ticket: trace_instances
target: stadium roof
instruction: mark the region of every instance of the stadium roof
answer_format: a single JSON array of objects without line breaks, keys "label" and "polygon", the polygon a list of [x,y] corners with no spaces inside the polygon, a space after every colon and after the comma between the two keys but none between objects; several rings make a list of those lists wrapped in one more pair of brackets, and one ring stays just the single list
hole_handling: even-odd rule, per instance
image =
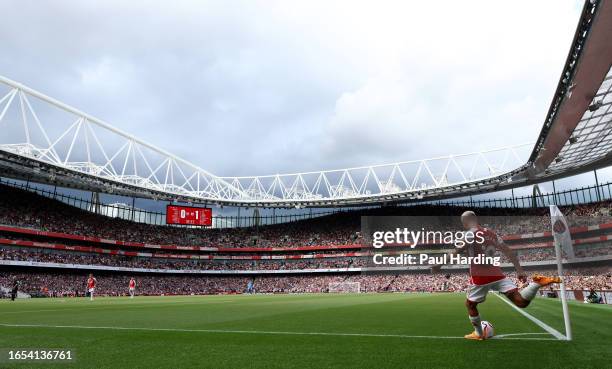
[{"label": "stadium roof", "polygon": [[[6,93],[0,93],[0,124],[23,130],[23,141],[5,142],[0,137],[0,175],[85,190],[156,199],[208,204],[267,207],[327,207],[430,200],[456,197],[511,188],[576,174],[610,165],[612,161],[612,148],[610,134],[612,130],[612,43],[608,42],[612,31],[612,3],[594,0],[585,2],[572,45],[541,132],[535,144],[524,144],[495,150],[381,165],[312,172],[243,177],[219,177],[189,162],[123,131],[101,120],[12,80],[0,76],[0,84],[7,87]],[[521,160],[522,151],[533,147],[528,161]]]}]

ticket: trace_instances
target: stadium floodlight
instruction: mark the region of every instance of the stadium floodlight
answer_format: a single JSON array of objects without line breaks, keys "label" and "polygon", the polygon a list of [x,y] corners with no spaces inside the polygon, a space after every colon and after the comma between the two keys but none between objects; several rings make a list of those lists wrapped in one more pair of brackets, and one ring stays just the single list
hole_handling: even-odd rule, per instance
[{"label": "stadium floodlight", "polygon": [[592,103],[588,108],[588,109],[590,112],[594,112],[598,110],[599,108],[603,106],[603,104],[602,100],[599,100]]}]

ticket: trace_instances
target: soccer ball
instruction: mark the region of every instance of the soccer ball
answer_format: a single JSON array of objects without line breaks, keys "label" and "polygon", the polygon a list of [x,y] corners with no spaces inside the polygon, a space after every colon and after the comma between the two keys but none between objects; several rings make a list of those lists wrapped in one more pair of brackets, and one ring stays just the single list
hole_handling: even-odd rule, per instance
[{"label": "soccer ball", "polygon": [[490,322],[486,321],[482,321],[481,324],[483,332],[483,334],[486,339],[491,338],[494,336],[494,328],[492,324]]}]

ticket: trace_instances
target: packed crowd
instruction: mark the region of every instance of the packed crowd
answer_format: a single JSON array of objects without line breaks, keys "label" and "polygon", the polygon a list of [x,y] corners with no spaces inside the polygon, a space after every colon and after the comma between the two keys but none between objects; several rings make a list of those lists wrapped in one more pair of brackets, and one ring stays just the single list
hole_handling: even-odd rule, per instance
[{"label": "packed crowd", "polygon": [[[455,217],[466,209],[458,207],[426,205],[421,206],[380,208],[348,212],[276,225],[247,228],[221,229],[203,229],[148,225],[95,214],[31,192],[0,184],[0,224],[32,228],[40,230],[99,237],[109,239],[156,244],[191,245],[215,247],[291,247],[315,245],[340,245],[362,243],[359,232],[361,216],[368,215],[441,216]],[[483,216],[483,225],[490,225],[502,235],[509,234],[541,232],[550,229],[550,219],[547,208],[524,209],[492,208],[477,209],[478,214]],[[593,222],[593,217],[597,217],[596,223],[610,220],[610,202],[603,202],[598,204],[569,207],[563,209],[573,225],[582,225],[586,222]]]},{"label": "packed crowd", "polygon": [[0,260],[5,260],[82,265],[94,265],[116,267],[173,270],[280,270],[346,268],[366,265],[362,258],[340,258],[318,259],[283,260],[244,260],[240,261],[220,260],[206,260],[188,259],[180,260],[168,258],[132,257],[118,255],[90,254],[60,251],[36,251],[28,248],[0,247]]},{"label": "packed crowd", "polygon": [[[612,245],[609,241],[605,243],[597,244],[589,244],[574,246],[574,254],[576,258],[582,258],[612,255]],[[521,262],[543,261],[548,260],[554,260],[556,257],[554,248],[550,247],[546,248],[538,248],[517,250],[518,257]],[[505,263],[509,261],[504,255],[501,260]]]},{"label": "packed crowd", "polygon": [[[256,293],[327,293],[331,283],[348,282],[359,282],[361,292],[428,292],[447,291],[454,292],[465,291],[468,286],[469,280],[467,273],[441,274],[413,274],[369,274],[331,275],[269,276],[248,277],[194,276],[173,276],[139,275],[134,276],[137,282],[137,292],[141,295],[178,295],[232,293],[244,293],[249,281],[253,281]],[[10,286],[17,280],[21,291],[32,295],[53,296],[83,296],[85,291],[86,273],[27,273],[5,272],[0,275],[0,286]],[[598,290],[612,290],[612,267],[607,267],[571,269],[565,273],[564,280],[568,289],[585,290],[592,288]],[[98,295],[118,296],[127,294],[128,281],[132,275],[122,274],[101,274],[96,276],[98,283],[96,289]],[[508,275],[520,286],[515,274]],[[552,275],[555,271],[541,271],[537,272]]]},{"label": "packed crowd", "polygon": [[[329,219],[313,219],[308,221],[287,223],[281,225],[252,228],[216,229],[202,229],[151,225],[98,215],[30,192],[0,184],[0,224],[33,228],[41,230],[118,240],[154,244],[191,245],[217,247],[268,247],[348,244],[355,241],[358,225],[354,228],[342,225],[347,222],[344,217],[339,217],[330,223]],[[349,225],[355,219],[350,219]]]},{"label": "packed crowd", "polygon": [[[110,255],[95,253],[85,253],[66,251],[53,251],[28,248],[0,246],[0,260],[5,260],[84,265],[95,265],[113,267],[176,270],[293,270],[316,269],[329,269],[358,267],[362,268],[377,266],[373,264],[371,256],[351,256],[327,258],[295,259],[225,260],[221,259],[211,260],[144,257],[133,257],[118,255]],[[517,252],[520,262],[548,261],[556,259],[554,249],[550,248],[538,248],[534,249],[524,249]],[[575,248],[575,256],[580,258],[612,255],[612,246],[607,243],[598,245],[581,245]],[[501,263],[509,263],[508,259],[502,254]],[[403,267],[403,265],[384,265]]]},{"label": "packed crowd", "polygon": [[[97,215],[30,192],[0,185],[0,224],[126,241],[165,244],[219,247],[295,247],[300,246],[361,244],[360,221],[362,215],[452,216],[455,221],[464,208],[432,205],[370,209],[350,212],[271,226],[229,229],[203,229],[148,225]],[[372,266],[370,257],[349,257],[285,260],[274,259],[254,260],[213,260],[137,257],[4,246],[0,246],[0,260],[10,260],[170,270],[293,270],[361,267]],[[264,293],[285,293],[326,292],[331,282],[359,282],[362,292],[443,291],[462,291],[467,287],[468,279],[464,273],[455,273],[445,276],[425,274],[318,274],[287,276],[259,275],[255,277],[256,291]],[[250,276],[158,275],[147,274],[137,277],[139,293],[144,295],[235,293],[243,292]],[[47,296],[66,296],[81,295],[84,290],[84,275],[73,272],[57,273],[16,272],[12,269],[0,274],[0,286],[10,286],[16,279],[20,283],[22,291]],[[546,209],[477,209],[484,225],[492,227],[501,234],[533,233],[550,230],[550,219]],[[609,267],[597,269],[576,269],[567,274],[566,281],[569,288],[612,289]],[[574,225],[583,225],[597,215],[596,223],[610,221],[610,202],[563,209]],[[130,276],[122,274],[100,274],[99,279],[98,294],[123,295]],[[540,248],[518,250],[520,262],[550,260],[554,259],[553,248]],[[612,246],[609,242],[590,245],[580,245],[575,248],[577,257],[612,255]],[[1,237],[26,237],[5,232]]]}]

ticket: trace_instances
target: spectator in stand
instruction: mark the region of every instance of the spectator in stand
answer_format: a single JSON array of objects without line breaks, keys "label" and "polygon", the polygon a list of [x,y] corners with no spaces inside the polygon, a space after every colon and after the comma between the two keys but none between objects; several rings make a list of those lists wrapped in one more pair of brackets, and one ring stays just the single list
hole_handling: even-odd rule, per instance
[{"label": "spectator in stand", "polygon": [[[331,283],[348,282],[359,282],[362,292],[464,292],[468,285],[469,278],[467,273],[452,273],[446,276],[417,273],[401,274],[342,274],[281,276],[261,275],[255,278],[253,283],[257,286],[257,293],[325,293]],[[232,293],[242,293],[246,285],[252,277],[228,276],[153,275],[143,274],[139,278],[139,295],[178,295]],[[68,273],[5,272],[0,275],[0,286],[7,286],[16,280],[20,280],[20,290],[28,294],[61,297],[84,296],[83,283],[86,274]],[[612,290],[611,267],[569,269],[563,277],[566,284],[568,290],[587,290],[592,289],[596,291]],[[130,274],[97,274],[96,293],[101,296],[121,296],[126,295],[125,285],[129,284]],[[540,274],[552,275],[555,271],[536,271]],[[516,281],[516,276],[512,272],[509,276]]]},{"label": "spectator in stand", "polygon": [[[48,250],[25,247],[14,247],[0,246],[0,260],[24,261],[62,264],[95,265],[114,267],[175,270],[286,270],[364,268],[373,267],[370,254],[362,256],[342,256],[325,258],[273,260],[267,259],[243,260],[237,261],[217,259],[185,259],[154,257],[134,257],[119,255],[111,255],[96,253],[85,253],[69,251]],[[552,247],[520,250],[517,255],[522,262],[533,261],[550,261],[555,260],[555,253]],[[612,255],[612,248],[609,243],[590,245],[581,245],[577,248],[575,253],[578,258],[605,256]],[[387,267],[405,267],[399,263],[398,265],[387,265]],[[501,260],[504,264],[509,262],[503,256]]]},{"label": "spectator in stand", "polygon": [[[32,228],[39,230],[65,233],[125,241],[167,245],[193,245],[211,247],[290,247],[318,245],[341,245],[362,243],[359,235],[361,215],[454,216],[466,210],[461,207],[428,205],[371,209],[342,213],[306,220],[261,227],[225,229],[204,229],[149,225],[95,214],[33,193],[0,184],[0,224]],[[480,217],[495,216],[495,221],[501,222],[501,216],[531,216],[521,223],[497,227],[499,235],[546,231],[550,229],[550,219],[547,208],[523,209],[501,208],[483,208],[478,210]],[[610,220],[610,201],[601,203],[562,208],[568,218],[576,218],[576,224],[580,224],[590,217],[599,216],[601,221]]]},{"label": "spectator in stand", "polygon": [[[216,229],[183,228],[142,224],[98,215],[25,191],[0,185],[0,224],[39,230],[150,244],[214,247],[283,247],[359,245],[363,242],[359,233],[361,215],[425,215],[456,216],[465,208],[429,205],[372,209],[337,214],[308,220],[254,228]],[[192,251],[173,248],[180,255],[188,255],[194,258],[158,257],[134,257],[94,252],[56,251],[32,243],[36,247],[0,246],[0,259],[6,260],[66,264],[96,265],[115,267],[173,270],[292,270],[364,267],[370,265],[369,256],[355,256],[313,257],[286,260],[268,259],[255,260],[201,259]],[[467,276],[462,273],[450,273],[447,278],[416,273],[392,274],[345,274],[268,275],[260,274],[255,281],[259,292],[276,293],[326,292],[330,283],[347,282],[359,282],[363,292],[450,291],[463,291],[467,285]],[[244,277],[232,276],[211,277],[198,275],[162,276],[143,274],[138,283],[139,295],[233,293],[242,292],[247,281]],[[0,286],[11,286],[14,280],[21,280],[20,289],[24,292],[49,296],[77,296],[83,294],[83,276],[69,272],[61,273],[17,273],[12,270],[0,275]],[[520,222],[514,216],[510,224],[496,218],[494,226],[501,235],[541,232],[550,230],[550,222],[547,209],[478,209],[480,215],[512,216],[530,214],[529,218]],[[608,268],[596,269],[571,269],[564,278],[568,288],[604,290],[612,288]],[[575,218],[575,224],[589,224],[577,216],[599,216],[601,222],[609,220],[610,202],[563,208],[569,218]],[[129,277],[114,273],[99,276],[96,290],[98,294],[112,296],[124,294],[125,290],[116,288],[128,284]],[[540,245],[520,245],[519,254],[521,261],[535,261],[554,260],[553,247]],[[576,245],[577,257],[607,256],[612,254],[611,242]],[[10,240],[41,241],[37,236],[15,235],[4,231],[0,237]],[[338,250],[316,251],[321,255],[338,253]],[[119,243],[113,250],[125,251]],[[71,246],[78,241],[62,240]],[[253,252],[241,254],[245,256],[260,254]]]}]

